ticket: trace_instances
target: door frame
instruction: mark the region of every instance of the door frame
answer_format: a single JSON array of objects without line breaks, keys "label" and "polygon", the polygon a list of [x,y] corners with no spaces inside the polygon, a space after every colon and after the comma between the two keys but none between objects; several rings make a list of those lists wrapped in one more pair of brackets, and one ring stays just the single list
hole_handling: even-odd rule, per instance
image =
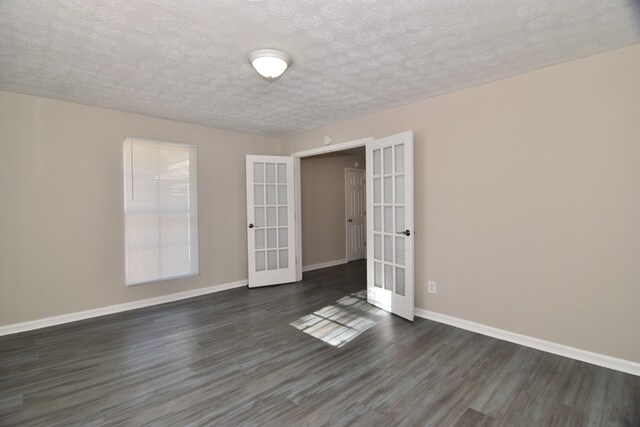
[{"label": "door frame", "polygon": [[[350,262],[349,255],[349,243],[348,239],[349,231],[349,225],[348,218],[349,220],[348,209],[348,193],[347,186],[348,188],[347,175],[348,172],[356,172],[364,174],[366,182],[366,169],[362,169],[350,167],[344,167],[345,177],[345,245],[346,249],[345,256],[347,262]],[[365,223],[365,254],[364,258],[357,258],[360,259],[367,259],[366,246],[366,221]],[[366,214],[366,183],[365,185],[365,216]]]},{"label": "door frame", "polygon": [[293,157],[294,171],[294,182],[295,186],[294,190],[295,208],[294,206],[295,216],[295,227],[296,249],[295,263],[296,265],[296,281],[302,280],[302,230],[301,207],[301,159],[307,157],[365,146],[369,142],[374,141],[374,137],[368,137],[337,144],[296,152],[289,155]]}]

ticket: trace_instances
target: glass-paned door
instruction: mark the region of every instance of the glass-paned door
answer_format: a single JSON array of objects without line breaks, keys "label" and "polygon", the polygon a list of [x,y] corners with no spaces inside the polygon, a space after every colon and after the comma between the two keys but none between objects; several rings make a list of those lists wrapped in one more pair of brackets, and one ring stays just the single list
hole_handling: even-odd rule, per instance
[{"label": "glass-paned door", "polygon": [[291,282],[295,282],[295,245],[293,157],[247,155],[246,160],[247,194],[248,282],[250,288]]},{"label": "glass-paned door", "polygon": [[410,131],[375,140],[367,144],[366,149],[367,175],[366,179],[367,195],[367,258],[367,297],[369,302],[409,320],[414,319],[414,276],[413,179],[413,132]]}]

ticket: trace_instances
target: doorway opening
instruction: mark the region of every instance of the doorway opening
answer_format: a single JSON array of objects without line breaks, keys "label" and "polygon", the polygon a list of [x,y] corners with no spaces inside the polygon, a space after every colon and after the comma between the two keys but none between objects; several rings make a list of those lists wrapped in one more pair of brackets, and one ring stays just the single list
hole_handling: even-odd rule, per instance
[{"label": "doorway opening", "polygon": [[301,158],[300,166],[301,194],[301,213],[300,217],[302,236],[302,270],[306,272],[359,260],[366,258],[366,193],[365,184],[366,152],[364,146]]},{"label": "doorway opening", "polygon": [[[323,268],[323,265],[319,263],[313,264],[311,259],[307,257],[306,268],[303,268],[303,243],[302,239],[304,222],[302,219],[302,161],[316,156],[344,152],[349,152],[349,150],[364,150],[367,144],[375,140],[370,137],[338,144],[302,151],[291,154],[293,158],[295,186],[296,191],[295,198],[295,215],[298,220],[296,222],[296,281],[302,280],[303,275],[303,271],[311,271],[318,268]],[[339,264],[346,263],[346,232],[345,230],[345,240],[344,247],[345,255],[343,259],[332,260],[335,263],[327,262],[324,266],[326,267]],[[352,157],[355,166],[357,155]],[[362,163],[365,170],[366,166],[366,158]],[[343,221],[343,227],[346,231],[346,224]],[[348,219],[343,216],[345,222]],[[354,155],[357,151],[352,152]],[[338,196],[341,191],[338,191]]]}]

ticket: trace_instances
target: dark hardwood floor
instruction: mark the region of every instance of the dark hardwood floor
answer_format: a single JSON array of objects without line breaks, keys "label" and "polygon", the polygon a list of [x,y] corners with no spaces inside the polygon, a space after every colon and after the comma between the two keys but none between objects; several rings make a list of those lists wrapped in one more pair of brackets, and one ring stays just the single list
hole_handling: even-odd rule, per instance
[{"label": "dark hardwood floor", "polygon": [[411,323],[386,313],[368,314],[367,329],[338,349],[289,325],[298,319],[366,287],[363,261],[307,273],[302,283],[262,289],[236,289],[177,302],[0,338],[0,425],[85,425],[176,425],[341,426],[345,425],[442,426],[640,426],[640,378],[516,345],[422,319]]}]

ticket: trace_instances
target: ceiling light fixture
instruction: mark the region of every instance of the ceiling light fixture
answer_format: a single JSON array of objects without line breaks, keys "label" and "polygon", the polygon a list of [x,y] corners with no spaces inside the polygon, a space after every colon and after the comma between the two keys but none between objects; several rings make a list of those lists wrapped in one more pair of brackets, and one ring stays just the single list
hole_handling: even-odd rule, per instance
[{"label": "ceiling light fixture", "polygon": [[284,72],[290,64],[290,59],[289,55],[281,51],[273,49],[259,49],[249,54],[249,61],[258,73],[267,80],[272,81],[277,80]]}]

